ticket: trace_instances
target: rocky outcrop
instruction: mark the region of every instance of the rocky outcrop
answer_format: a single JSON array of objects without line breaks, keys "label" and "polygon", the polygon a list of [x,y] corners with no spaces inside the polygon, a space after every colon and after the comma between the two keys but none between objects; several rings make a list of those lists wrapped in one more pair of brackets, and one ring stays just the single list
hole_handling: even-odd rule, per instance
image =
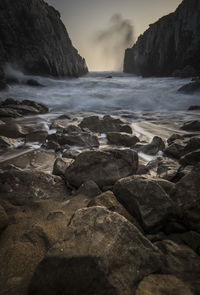
[{"label": "rocky outcrop", "polygon": [[[1,58],[0,63],[2,65],[8,63],[29,74],[60,76],[78,76],[87,72],[87,67],[84,59],[79,55],[77,51],[73,46],[65,27],[60,18],[59,12],[57,11],[42,0],[24,0],[17,2],[14,0],[2,0],[0,4],[0,21],[1,25],[0,30],[0,54]],[[0,81],[0,89],[2,83]]]},{"label": "rocky outcrop", "polygon": [[178,76],[194,76],[200,74],[200,56],[199,58],[200,40],[199,30],[200,24],[200,2],[197,0],[183,0],[175,12],[163,17],[149,27],[149,29],[142,35],[138,39],[135,45],[131,48],[126,50],[124,64],[124,72],[137,74],[145,76],[169,76],[173,75]]}]

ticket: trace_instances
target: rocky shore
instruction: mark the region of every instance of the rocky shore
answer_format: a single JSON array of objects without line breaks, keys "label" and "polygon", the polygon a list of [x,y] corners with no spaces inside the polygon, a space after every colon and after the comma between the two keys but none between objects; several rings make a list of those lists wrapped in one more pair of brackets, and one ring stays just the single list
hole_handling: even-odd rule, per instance
[{"label": "rocky shore", "polygon": [[[83,294],[156,295],[172,294],[183,295],[199,295],[200,285],[200,115],[198,106],[193,107],[182,116],[157,116],[153,113],[144,113],[141,118],[138,114],[124,114],[120,116],[112,116],[99,114],[71,113],[62,114],[48,113],[48,108],[42,104],[27,100],[20,101],[11,98],[0,101],[0,261],[0,294],[5,295]],[[189,120],[184,122],[186,114]]]}]

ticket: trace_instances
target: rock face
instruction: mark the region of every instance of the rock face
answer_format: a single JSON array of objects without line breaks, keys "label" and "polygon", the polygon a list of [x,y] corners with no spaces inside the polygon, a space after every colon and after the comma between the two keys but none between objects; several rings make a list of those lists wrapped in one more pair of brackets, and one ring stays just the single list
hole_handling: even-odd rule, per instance
[{"label": "rock face", "polygon": [[0,21],[1,25],[0,30],[0,53],[1,59],[0,64],[4,65],[6,63],[12,64],[27,73],[43,75],[64,76],[78,76],[87,72],[87,67],[84,59],[79,55],[77,51],[73,46],[65,27],[60,18],[59,12],[57,11],[42,0],[23,0],[19,2],[12,0],[2,0],[0,4]]},{"label": "rock face", "polygon": [[[200,22],[200,4],[199,0],[183,0],[175,12],[163,17],[149,27],[149,29],[142,35],[138,39],[135,45],[130,49],[126,49],[124,64],[124,72],[137,74],[145,76],[169,76],[174,75],[176,70],[176,76],[182,76],[180,72],[184,72],[184,76],[192,76],[200,74],[200,56],[199,58],[200,40],[199,30]],[[192,67],[194,71],[190,71]]]}]

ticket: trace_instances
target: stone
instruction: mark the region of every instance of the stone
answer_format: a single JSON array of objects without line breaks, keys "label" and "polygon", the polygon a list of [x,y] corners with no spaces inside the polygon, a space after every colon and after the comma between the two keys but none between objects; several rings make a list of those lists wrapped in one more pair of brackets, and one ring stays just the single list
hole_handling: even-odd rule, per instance
[{"label": "stone", "polygon": [[173,181],[176,180],[177,175],[179,170],[181,166],[180,165],[177,161],[170,159],[164,159],[158,163],[157,174],[158,177],[165,179],[169,181]]},{"label": "stone", "polygon": [[[183,71],[189,75],[199,75],[200,71],[200,61],[198,57],[199,51],[199,27],[200,23],[199,14],[200,5],[199,1],[193,0],[183,0],[174,13],[171,13],[161,18],[157,21],[149,26],[149,28],[145,31],[143,35],[139,36],[137,41],[132,48],[128,48],[125,53],[124,62],[124,72],[128,73],[132,73],[146,77],[153,76],[173,76],[175,71],[179,70],[182,76]],[[189,73],[188,69],[192,68],[193,70]]]},{"label": "stone", "polygon": [[5,148],[9,147],[16,146],[21,143],[20,142],[20,141],[15,139],[9,138],[4,136],[0,136],[0,148]]},{"label": "stone", "polygon": [[200,110],[200,105],[193,105],[189,107],[188,110],[189,111],[191,111]]},{"label": "stone", "polygon": [[174,294],[179,295],[193,295],[192,291],[190,289],[187,284],[176,277],[177,276],[171,275],[157,274],[153,274],[144,278],[139,284],[136,293],[136,295],[170,295]]},{"label": "stone", "polygon": [[195,81],[195,82],[188,83],[179,88],[178,91],[181,92],[185,94],[189,94],[194,93],[198,91],[200,91],[200,83],[199,81]]},{"label": "stone", "polygon": [[63,152],[63,158],[65,158],[76,159],[81,152],[78,150],[74,148],[69,148],[71,149],[67,149],[67,150]]},{"label": "stone", "polygon": [[86,151],[79,154],[72,165],[68,167],[65,174],[65,178],[68,183],[77,188],[83,183],[88,180],[92,180],[100,187],[112,185],[119,179],[136,173],[138,166],[138,156],[136,152],[129,149],[120,150],[118,149],[112,149],[114,150],[94,151]]},{"label": "stone", "polygon": [[65,144],[73,146],[90,147],[98,147],[99,145],[98,137],[92,134],[84,132],[85,133],[66,135],[68,134],[61,135],[59,139],[58,138],[58,143],[61,145],[65,145]]},{"label": "stone", "polygon": [[109,132],[111,133],[107,133],[107,137],[108,143],[116,145],[124,146],[129,147],[134,147],[137,142],[139,142],[139,141],[138,137],[123,133],[113,132]]},{"label": "stone", "polygon": [[68,162],[61,158],[57,158],[54,163],[53,170],[52,174],[59,176],[64,176],[65,174],[66,169],[68,168],[71,163],[71,162],[72,161]]},{"label": "stone", "polygon": [[165,148],[165,144],[161,138],[157,136],[156,136],[151,140],[153,141],[149,144],[143,146],[138,150],[146,154],[151,155],[156,155],[159,151],[163,151]]},{"label": "stone", "polygon": [[80,128],[87,128],[92,131],[95,132],[101,133],[114,132],[125,132],[125,130],[126,130],[132,133],[132,129],[128,129],[126,124],[126,127],[124,127],[124,122],[119,119],[116,119],[108,115],[107,115],[102,118],[102,119],[97,116],[92,116],[84,118],[79,125]]},{"label": "stone", "polygon": [[190,165],[197,165],[195,164],[200,163],[200,149],[196,150],[185,155],[181,157],[180,162],[181,164],[185,166]]},{"label": "stone", "polygon": [[44,87],[44,85],[43,85],[37,81],[33,79],[28,79],[30,80],[27,80],[26,84],[30,86],[37,87]]},{"label": "stone", "polygon": [[61,150],[61,148],[59,144],[53,141],[49,140],[48,140],[45,145],[44,147],[50,150],[53,150],[57,152]]},{"label": "stone", "polygon": [[100,194],[93,199],[89,202],[88,207],[97,206],[105,207],[109,210],[117,213],[123,216],[129,221],[135,225],[142,233],[143,231],[136,219],[126,210],[116,198],[112,191],[107,191],[105,192]]},{"label": "stone", "polygon": [[144,230],[146,232],[158,232],[164,225],[167,219],[171,215],[173,205],[171,200],[166,192],[156,179],[150,176],[143,175],[136,175],[128,177],[119,180],[114,186],[114,193],[118,200],[126,209],[132,216],[136,217],[140,225]]},{"label": "stone", "polygon": [[71,135],[73,134],[77,134],[78,132],[78,134],[82,132],[81,128],[75,125],[68,125],[67,127],[63,129],[63,133],[67,133]]},{"label": "stone", "polygon": [[169,235],[168,238],[169,239],[173,241],[178,244],[187,245],[189,247],[199,255],[200,255],[200,234],[194,231],[190,231],[188,232],[184,231],[183,233],[177,233]]},{"label": "stone", "polygon": [[196,120],[195,121],[191,121],[187,122],[180,128],[181,130],[190,131],[200,131],[200,121]]},{"label": "stone", "polygon": [[183,139],[182,135],[178,134],[172,134],[167,140],[168,145],[171,145],[175,140],[180,139],[180,140]]},{"label": "stone", "polygon": [[19,124],[13,123],[7,122],[9,123],[1,124],[0,127],[0,135],[11,138],[21,138],[25,137],[26,133],[25,129],[20,125]]},{"label": "stone", "polygon": [[48,135],[48,132],[46,131],[36,131],[31,133],[30,133],[25,136],[25,141],[28,142],[38,142],[43,143],[45,142]]},{"label": "stone", "polygon": [[19,170],[9,169],[11,170],[6,170],[1,173],[0,184],[0,196],[2,199],[9,200],[12,204],[19,205],[23,205],[31,200],[38,199],[50,199],[48,198],[61,199],[68,198],[67,189],[64,182],[60,177],[51,175],[50,174],[35,170],[34,171],[30,170],[23,171]]},{"label": "stone", "polygon": [[0,235],[1,233],[8,225],[9,220],[6,212],[2,206],[0,204]]},{"label": "stone", "polygon": [[80,209],[76,211],[64,233],[64,240],[54,245],[49,251],[46,256],[38,266],[30,284],[28,293],[29,295],[52,294],[77,294],[95,294],[99,295],[108,294],[118,294],[131,295],[134,284],[149,274],[156,272],[160,266],[160,253],[137,229],[137,228],[120,215],[110,211],[102,207],[92,207]]},{"label": "stone", "polygon": [[97,184],[94,181],[90,180],[85,182],[79,187],[79,188],[76,193],[77,195],[80,194],[84,195],[91,198],[95,197],[101,194],[101,191]]},{"label": "stone", "polygon": [[185,144],[182,140],[176,139],[178,140],[174,140],[172,144],[171,144],[164,150],[164,154],[170,157],[172,157],[176,159],[180,159],[183,154],[184,154],[184,150]]},{"label": "stone", "polygon": [[[3,0],[0,7],[0,21],[2,25],[0,31],[1,38],[0,47],[1,64],[9,63],[13,65],[14,69],[23,69],[26,73],[34,75],[65,76],[77,77],[88,72],[85,60],[79,55],[77,50],[73,46],[65,27],[61,20],[59,12],[42,0],[26,0],[20,1],[19,5],[14,5],[10,2]],[[23,9],[23,17],[20,15]],[[7,11],[9,11],[9,16],[8,18]],[[9,73],[10,67],[7,66]],[[36,14],[38,18],[34,18]],[[11,25],[12,21],[15,25]]]}]

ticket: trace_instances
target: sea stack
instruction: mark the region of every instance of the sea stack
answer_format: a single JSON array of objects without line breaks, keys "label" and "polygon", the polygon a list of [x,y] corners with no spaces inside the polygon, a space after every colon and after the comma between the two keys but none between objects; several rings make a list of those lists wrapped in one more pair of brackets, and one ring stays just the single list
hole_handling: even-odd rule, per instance
[{"label": "sea stack", "polygon": [[126,50],[124,62],[124,72],[145,76],[171,76],[188,77],[200,75],[200,32],[199,34],[200,26],[200,0],[183,0],[174,13],[172,13],[159,19],[156,23],[150,25],[148,30],[144,32],[144,34],[139,37],[136,43],[133,47]]},{"label": "sea stack", "polygon": [[60,13],[42,0],[22,0],[18,1],[14,0],[0,0],[0,57],[0,68],[3,69],[5,64],[8,63],[16,67],[27,74],[77,77],[88,72],[85,59],[81,57],[73,46],[66,29],[60,18]]}]

